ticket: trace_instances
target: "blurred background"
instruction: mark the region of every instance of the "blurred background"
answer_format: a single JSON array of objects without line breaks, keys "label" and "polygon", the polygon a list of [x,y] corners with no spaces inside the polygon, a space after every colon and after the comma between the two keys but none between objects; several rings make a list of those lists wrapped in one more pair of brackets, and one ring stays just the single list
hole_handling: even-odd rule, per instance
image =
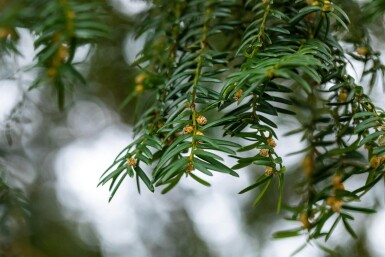
[{"label": "blurred background", "polygon": [[[2,56],[0,62],[0,242],[1,256],[52,257],[209,257],[263,257],[267,256],[286,257],[307,241],[305,236],[291,239],[273,240],[272,235],[274,231],[300,226],[284,219],[286,211],[276,214],[277,196],[272,186],[258,207],[252,208],[255,192],[239,195],[240,191],[258,176],[255,170],[243,170],[239,179],[216,173],[209,189],[185,179],[173,190],[166,195],[144,191],[139,195],[134,181],[126,179],[113,200],[108,204],[108,187],[97,187],[100,175],[110,165],[117,154],[133,140],[132,125],[136,119],[133,104],[120,111],[118,107],[134,86],[134,79],[138,72],[129,65],[135,58],[143,42],[131,36],[136,14],[149,7],[144,1],[110,0],[108,18],[114,29],[112,39],[101,43],[98,48],[84,47],[77,52],[76,60],[83,63],[80,68],[87,77],[88,86],[75,88],[67,100],[65,111],[59,112],[52,92],[46,87],[27,90],[38,74],[32,69],[34,48],[32,35],[27,31],[20,30],[19,48],[22,55]],[[385,229],[384,186],[380,185],[367,195],[360,205],[364,207],[377,207],[378,213],[369,216],[355,215],[354,227],[359,236],[357,240],[351,239],[342,226],[338,226],[330,242],[318,242],[335,250],[339,254],[325,252],[316,244],[309,245],[296,256],[334,256],[385,257]],[[287,168],[285,202],[296,201],[294,185],[303,172],[300,164],[304,156],[296,155],[285,158]],[[296,149],[301,149],[300,137],[280,137],[277,150],[282,156]],[[281,118],[277,121],[281,126],[280,136],[296,125],[293,121]],[[378,105],[385,107],[383,87],[379,86],[374,89],[373,94],[379,96],[374,102]],[[383,39],[375,37],[377,49],[383,52]],[[352,75],[357,77],[360,67],[355,67],[357,73],[352,69]]]}]

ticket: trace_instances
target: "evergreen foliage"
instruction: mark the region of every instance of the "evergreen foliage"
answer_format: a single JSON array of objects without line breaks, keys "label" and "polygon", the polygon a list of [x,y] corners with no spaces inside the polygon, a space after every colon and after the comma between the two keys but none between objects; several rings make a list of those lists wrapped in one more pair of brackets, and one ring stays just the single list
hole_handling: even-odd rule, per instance
[{"label": "evergreen foliage", "polygon": [[[340,221],[354,238],[355,233],[351,226],[351,212],[373,213],[374,210],[366,208],[356,202],[385,177],[385,111],[374,105],[369,95],[376,82],[383,79],[385,66],[381,64],[378,53],[372,48],[368,28],[371,22],[382,15],[385,1],[374,1],[362,7],[353,1],[274,0],[154,0],[146,11],[141,15],[135,35],[146,39],[142,50],[134,64],[141,71],[136,77],[134,90],[121,105],[125,106],[134,99],[147,102],[135,127],[136,139],[121,152],[102,176],[100,184],[110,184],[111,200],[126,177],[135,177],[139,191],[141,181],[151,191],[160,186],[163,194],[174,188],[184,176],[206,186],[211,185],[204,178],[219,172],[238,177],[238,171],[247,167],[265,169],[255,182],[240,192],[258,191],[254,205],[261,199],[273,180],[278,180],[277,212],[281,210],[285,173],[290,172],[285,166],[285,158],[278,155],[275,148],[279,141],[275,116],[288,116],[299,121],[300,127],[285,134],[300,134],[307,147],[296,151],[305,155],[303,162],[304,177],[298,179],[300,200],[288,209],[290,213],[289,219],[303,223],[297,229],[275,233],[276,238],[308,234],[309,239],[323,238],[328,239]],[[82,84],[86,81],[76,68],[73,59],[76,49],[85,44],[96,44],[99,39],[108,37],[108,28],[103,22],[102,4],[95,2],[62,0],[52,1],[37,1],[19,0],[8,4],[0,21],[1,52],[5,54],[16,52],[17,28],[27,28],[35,34],[35,46],[38,50],[36,66],[42,69],[42,76],[32,85],[49,84],[56,88],[60,109],[64,106],[64,91],[72,85]],[[347,71],[350,57],[364,65],[362,76],[368,83],[359,84]],[[13,14],[21,6],[38,10],[33,17]],[[351,178],[367,176],[356,188],[346,189],[344,185]],[[238,162],[231,168],[225,165],[223,155]],[[351,18],[349,5],[359,9],[359,14]],[[328,228],[325,224],[331,221],[333,225]]]},{"label": "evergreen foliage", "polygon": [[[212,176],[215,171],[237,176],[236,170],[250,166],[265,166],[266,171],[250,186],[239,193],[262,187],[253,205],[258,203],[273,179],[277,179],[280,196],[278,200],[278,212],[281,205],[285,168],[283,160],[275,151],[277,126],[270,117],[279,115],[307,116],[300,128],[287,134],[301,133],[308,146],[298,152],[306,153],[304,167],[306,177],[301,194],[303,199],[292,209],[291,219],[301,221],[303,225],[295,230],[276,233],[276,237],[297,235],[308,229],[309,238],[329,237],[338,222],[342,221],[348,232],[355,236],[349,224],[351,211],[374,212],[372,210],[350,205],[351,201],[356,201],[383,177],[384,112],[374,106],[362,86],[357,85],[354,80],[346,71],[348,63],[346,51],[341,44],[349,34],[349,17],[337,4],[327,1],[246,1],[199,1],[158,1],[147,13],[138,34],[147,33],[147,41],[139,58],[136,63],[143,72],[136,77],[137,85],[133,94],[128,97],[127,102],[133,97],[141,97],[142,91],[149,91],[155,104],[147,108],[135,129],[139,137],[121,153],[103,176],[100,184],[110,183],[112,198],[126,176],[135,176],[139,187],[139,179],[153,192],[155,187],[164,185],[163,194],[172,189],[185,174],[203,185],[210,185],[201,175]],[[363,74],[372,76],[369,88],[373,86],[377,75],[383,76],[383,67],[369,46],[356,45],[357,53],[347,52],[354,58],[367,64],[371,62],[377,65],[367,66]],[[367,180],[359,187],[351,191],[345,190],[343,183],[350,178],[361,173],[367,173]],[[237,164],[231,168],[226,166],[217,152],[221,152],[237,160]],[[329,218],[336,220],[328,232],[322,228]],[[209,130],[222,131],[225,140],[214,137]],[[207,119],[213,111],[219,114],[221,118]],[[143,166],[152,167],[151,176],[146,175]],[[346,36],[341,38],[336,32],[345,29]],[[242,145],[234,142],[233,138],[241,139]],[[298,115],[287,105],[294,105]],[[362,150],[365,146],[367,155]],[[246,151],[247,157],[241,154]]]}]

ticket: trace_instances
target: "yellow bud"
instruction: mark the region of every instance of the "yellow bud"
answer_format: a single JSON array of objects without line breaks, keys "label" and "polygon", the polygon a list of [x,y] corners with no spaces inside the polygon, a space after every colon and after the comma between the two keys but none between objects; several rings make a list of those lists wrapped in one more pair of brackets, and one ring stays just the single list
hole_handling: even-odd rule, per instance
[{"label": "yellow bud", "polygon": [[273,78],[274,76],[273,70],[271,69],[267,71],[266,76],[269,78]]},{"label": "yellow bud", "polygon": [[68,47],[64,45],[61,45],[57,53],[57,58],[62,62],[66,60],[68,56]]},{"label": "yellow bud", "polygon": [[333,211],[334,212],[338,212],[341,210],[342,204],[342,202],[339,198],[338,200],[335,196],[332,196],[328,197],[326,202],[327,204],[327,205],[331,206],[331,207]]},{"label": "yellow bud", "polygon": [[333,11],[334,9],[334,8],[330,6],[330,2],[331,3],[329,0],[324,0],[323,5],[323,10],[324,12]]},{"label": "yellow bud", "polygon": [[127,162],[128,166],[135,167],[137,164],[137,159],[133,157],[129,158]]},{"label": "yellow bud", "polygon": [[10,30],[6,28],[0,27],[0,39],[3,39],[8,37],[9,34],[10,36]]},{"label": "yellow bud", "polygon": [[345,190],[344,184],[343,183],[339,183],[341,184],[338,184],[334,186],[334,190]]},{"label": "yellow bud", "polygon": [[[195,135],[198,136],[203,136],[204,134],[204,133],[200,131],[196,131]],[[197,140],[196,142],[200,144],[201,142],[202,144],[202,140]]]},{"label": "yellow bud", "polygon": [[192,163],[189,163],[186,169],[185,173],[188,174],[192,172],[194,168],[193,167]]},{"label": "yellow bud", "polygon": [[141,84],[137,84],[139,85],[136,85],[134,90],[137,92],[140,92],[144,90],[144,86]]},{"label": "yellow bud", "polygon": [[261,149],[259,153],[260,155],[266,157],[264,156],[268,156],[269,152],[269,149]]},{"label": "yellow bud", "polygon": [[304,159],[302,163],[303,168],[305,175],[309,176],[310,175],[313,173],[314,168],[314,164],[312,159],[311,156],[307,155]]},{"label": "yellow bud", "polygon": [[197,123],[200,125],[205,125],[207,122],[207,118],[203,116],[198,116],[196,119]]},{"label": "yellow bud", "polygon": [[193,132],[194,128],[194,127],[190,125],[186,125],[183,129],[183,134],[189,134]]},{"label": "yellow bud", "polygon": [[309,229],[311,225],[308,219],[308,215],[305,213],[301,213],[299,219],[302,224],[304,228]]},{"label": "yellow bud", "polygon": [[346,102],[348,94],[347,94],[346,90],[342,89],[340,89],[338,97],[338,102]]},{"label": "yellow bud", "polygon": [[54,67],[50,67],[49,69],[48,67],[47,74],[48,76],[52,78],[55,77],[56,77],[57,73],[57,71]]},{"label": "yellow bud", "polygon": [[342,204],[343,204],[341,200],[336,201],[332,206],[331,205],[333,212],[340,212],[341,208],[342,208]]},{"label": "yellow bud", "polygon": [[333,186],[337,186],[337,185],[341,184],[341,176],[337,175],[336,175],[332,177],[332,184]]},{"label": "yellow bud", "polygon": [[266,176],[270,176],[273,172],[273,168],[269,166],[266,166],[265,175]]},{"label": "yellow bud", "polygon": [[196,131],[196,134],[194,135],[203,136],[204,134],[204,133],[200,131]]},{"label": "yellow bud", "polygon": [[147,74],[145,73],[142,73],[138,74],[135,78],[135,82],[138,84],[142,84],[147,76]]},{"label": "yellow bud", "polygon": [[234,98],[233,96],[234,100],[238,101],[242,96],[243,92],[243,91],[244,90],[240,89],[234,94]]},{"label": "yellow bud", "polygon": [[362,56],[366,56],[369,52],[368,48],[364,47],[358,47],[356,50],[357,53]]},{"label": "yellow bud", "polygon": [[273,138],[269,138],[267,139],[267,143],[270,147],[274,147],[272,148],[276,147],[277,144],[276,143],[274,139]]},{"label": "yellow bud", "polygon": [[337,175],[335,176],[333,176],[332,179],[332,184],[334,188],[334,191],[339,190],[343,190],[345,189],[344,185],[341,181],[341,176]]},{"label": "yellow bud", "polygon": [[377,169],[381,164],[383,160],[382,159],[382,158],[375,155],[371,158],[370,163],[370,167],[374,169]]},{"label": "yellow bud", "polygon": [[323,7],[323,12],[333,12],[334,10],[334,8],[328,4],[325,4]]}]

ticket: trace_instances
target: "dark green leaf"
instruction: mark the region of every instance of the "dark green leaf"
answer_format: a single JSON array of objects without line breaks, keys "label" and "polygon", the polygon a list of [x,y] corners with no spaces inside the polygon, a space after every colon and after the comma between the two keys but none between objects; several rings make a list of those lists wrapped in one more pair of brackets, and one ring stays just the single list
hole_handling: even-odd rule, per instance
[{"label": "dark green leaf", "polygon": [[225,160],[221,157],[213,153],[207,151],[199,150],[195,150],[194,153],[195,155],[200,156],[205,156],[209,157],[223,161]]},{"label": "dark green leaf", "polygon": [[257,179],[256,183],[255,183],[248,187],[240,191],[239,194],[242,194],[251,190],[267,182],[267,181],[272,179],[272,174],[271,176],[267,176],[263,175],[261,176]]},{"label": "dark green leaf", "polygon": [[376,213],[376,210],[372,209],[359,207],[346,205],[344,204],[342,207],[342,209],[353,211],[365,213],[370,214]]},{"label": "dark green leaf", "polygon": [[275,239],[279,239],[291,237],[299,236],[303,234],[303,228],[297,228],[295,229],[283,231],[280,231],[273,234],[273,236]]},{"label": "dark green leaf", "polygon": [[150,180],[142,169],[138,166],[134,168],[137,173],[141,179],[145,184],[150,191],[153,192],[154,192],[154,188]]},{"label": "dark green leaf", "polygon": [[211,186],[211,184],[195,175],[192,173],[188,174],[195,180],[199,183],[205,186]]},{"label": "dark green leaf", "polygon": [[385,131],[378,131],[376,132],[375,132],[371,134],[370,134],[363,139],[360,143],[360,145],[363,145],[367,143],[375,140],[380,136],[385,134]]},{"label": "dark green leaf", "polygon": [[261,191],[255,200],[254,199],[253,206],[256,206],[258,203],[262,198],[266,192],[272,180],[271,178],[270,180],[268,180],[264,187],[263,187]]},{"label": "dark green leaf", "polygon": [[342,218],[343,223],[346,229],[353,238],[357,238],[357,235],[356,234],[348,222],[345,218]]}]

